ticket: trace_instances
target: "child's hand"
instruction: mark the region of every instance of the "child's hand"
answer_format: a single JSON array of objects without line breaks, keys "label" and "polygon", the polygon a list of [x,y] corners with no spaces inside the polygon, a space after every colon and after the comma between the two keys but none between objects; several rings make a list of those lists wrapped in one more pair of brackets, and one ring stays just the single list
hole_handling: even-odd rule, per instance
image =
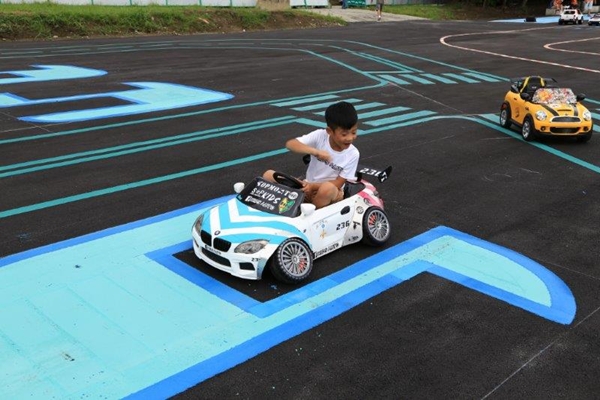
[{"label": "child's hand", "polygon": [[302,181],[303,185],[302,190],[305,194],[308,194],[314,191],[314,185],[311,183],[305,180]]},{"label": "child's hand", "polygon": [[332,157],[327,151],[323,150],[317,150],[315,154],[312,154],[320,161],[331,162],[332,158]]}]

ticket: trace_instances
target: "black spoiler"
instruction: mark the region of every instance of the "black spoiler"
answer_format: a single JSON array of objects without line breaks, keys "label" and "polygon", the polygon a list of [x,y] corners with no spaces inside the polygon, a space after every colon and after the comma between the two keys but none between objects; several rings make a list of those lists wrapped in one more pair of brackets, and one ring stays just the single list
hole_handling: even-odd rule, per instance
[{"label": "black spoiler", "polygon": [[388,166],[388,167],[382,170],[372,168],[359,165],[356,174],[358,182],[361,180],[363,175],[367,175],[372,176],[377,178],[381,183],[388,179],[390,175],[392,170],[392,166]]}]

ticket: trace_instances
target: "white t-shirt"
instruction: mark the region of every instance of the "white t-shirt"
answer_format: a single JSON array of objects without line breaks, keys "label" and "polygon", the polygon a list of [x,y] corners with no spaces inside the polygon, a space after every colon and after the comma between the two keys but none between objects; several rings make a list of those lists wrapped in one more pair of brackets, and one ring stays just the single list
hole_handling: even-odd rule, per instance
[{"label": "white t-shirt", "polygon": [[323,182],[333,180],[340,176],[347,180],[355,181],[356,177],[356,172],[360,155],[358,149],[353,145],[342,151],[336,151],[332,149],[329,143],[329,135],[325,129],[318,129],[296,139],[302,143],[320,150],[324,150],[331,154],[332,158],[330,163],[318,160],[316,157],[312,156],[307,171],[306,180],[310,182]]}]

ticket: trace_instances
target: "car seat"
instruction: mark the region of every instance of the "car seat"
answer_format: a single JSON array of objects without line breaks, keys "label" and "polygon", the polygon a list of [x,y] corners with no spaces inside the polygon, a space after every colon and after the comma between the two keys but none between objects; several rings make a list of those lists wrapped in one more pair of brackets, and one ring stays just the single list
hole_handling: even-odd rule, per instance
[{"label": "car seat", "polygon": [[531,95],[533,95],[537,89],[542,88],[540,87],[545,87],[545,83],[543,79],[541,77],[537,76],[533,76],[528,79],[526,84],[522,91],[522,93],[527,93]]},{"label": "car seat", "polygon": [[[365,188],[365,184],[361,182],[362,174],[357,173],[357,182],[346,182],[343,189],[343,198],[345,199],[350,197],[360,192]],[[307,165],[310,161],[310,155],[306,154],[302,158],[304,164]]]},{"label": "car seat", "polygon": [[366,187],[364,183],[362,182],[347,182],[344,186],[343,194],[344,194],[343,198],[345,199],[355,195],[359,193],[361,191]]}]

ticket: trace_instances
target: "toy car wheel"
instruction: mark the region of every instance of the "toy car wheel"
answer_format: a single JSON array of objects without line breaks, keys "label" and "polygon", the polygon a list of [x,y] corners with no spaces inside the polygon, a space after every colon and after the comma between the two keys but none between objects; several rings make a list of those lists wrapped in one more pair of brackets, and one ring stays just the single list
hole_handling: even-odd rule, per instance
[{"label": "toy car wheel", "polygon": [[581,143],[585,143],[589,141],[591,139],[592,135],[591,131],[590,133],[585,134],[580,136],[577,136],[577,141]]},{"label": "toy car wheel", "polygon": [[309,247],[301,240],[297,238],[289,238],[282,243],[276,250],[271,259],[270,270],[274,277],[281,282],[293,284],[298,283],[306,279],[312,271],[313,261],[313,254]]},{"label": "toy car wheel", "polygon": [[531,117],[526,117],[523,123],[521,131],[522,136],[525,141],[530,141],[534,139],[536,135],[535,130]]},{"label": "toy car wheel", "polygon": [[389,239],[391,232],[391,226],[388,218],[383,209],[376,207],[370,207],[363,216],[363,243],[373,246],[381,246]]},{"label": "toy car wheel", "polygon": [[512,126],[511,119],[511,115],[510,106],[508,103],[504,103],[501,108],[499,120],[500,120],[500,125],[505,128],[510,128],[511,124]]}]

